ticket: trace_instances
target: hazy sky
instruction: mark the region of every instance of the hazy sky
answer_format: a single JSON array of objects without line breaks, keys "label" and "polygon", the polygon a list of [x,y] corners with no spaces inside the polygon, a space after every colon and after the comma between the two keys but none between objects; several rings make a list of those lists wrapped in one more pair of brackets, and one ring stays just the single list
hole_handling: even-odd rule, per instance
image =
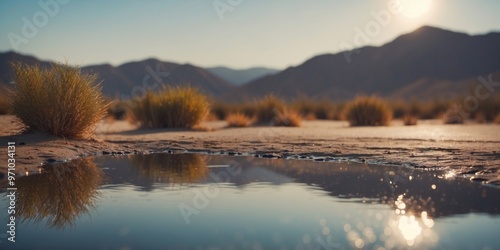
[{"label": "hazy sky", "polygon": [[[346,46],[380,45],[390,41],[401,34],[409,32],[423,25],[428,25],[475,34],[500,31],[500,0],[374,0],[343,1],[337,0],[170,0],[161,1],[145,0],[140,1],[124,0],[42,0],[36,1],[0,0],[0,51],[14,50],[44,59],[59,61],[67,60],[80,65],[107,63],[118,65],[124,62],[154,57],[163,60],[181,63],[190,63],[200,66],[214,66],[221,65],[237,68],[256,66],[283,68],[300,64],[314,55],[339,52]],[[389,12],[389,5],[399,1],[400,12]],[[372,13],[386,13],[378,17]]]}]

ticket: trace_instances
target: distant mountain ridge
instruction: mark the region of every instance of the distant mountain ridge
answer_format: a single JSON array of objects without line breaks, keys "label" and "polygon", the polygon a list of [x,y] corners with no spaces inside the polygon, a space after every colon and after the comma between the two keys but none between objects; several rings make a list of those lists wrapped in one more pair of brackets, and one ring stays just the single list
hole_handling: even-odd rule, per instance
[{"label": "distant mountain ridge", "polygon": [[[449,98],[463,92],[478,82],[477,77],[492,74],[494,81],[500,81],[500,33],[496,32],[480,35],[470,35],[428,26],[424,26],[412,32],[399,36],[392,41],[379,47],[367,46],[360,48],[354,53],[350,53],[350,62],[345,58],[346,52],[318,55],[297,66],[280,71],[262,68],[243,70],[233,70],[225,67],[203,68],[188,64],[180,64],[152,59],[126,63],[116,67],[108,64],[87,66],[82,68],[83,72],[97,73],[103,83],[103,91],[108,97],[130,96],[158,85],[157,83],[176,85],[188,83],[219,100],[239,102],[243,100],[249,100],[273,93],[287,99],[292,99],[304,95],[313,98],[328,98],[336,100],[346,100],[361,94],[375,94],[385,97],[399,99],[412,99]],[[34,57],[11,52],[0,53],[0,84],[7,84],[13,79],[9,62],[14,61],[50,66],[50,62],[38,60]],[[234,86],[252,78],[249,82],[238,86]]]},{"label": "distant mountain ridge", "polygon": [[229,91],[221,97],[225,100],[234,101],[259,97],[269,93],[274,93],[288,99],[303,95],[315,98],[330,98],[338,100],[345,100],[360,94],[376,94],[386,97],[403,99],[408,98],[426,99],[440,97],[450,97],[462,92],[479,76],[493,73],[500,76],[500,33],[494,32],[483,35],[472,36],[462,33],[449,31],[434,27],[424,26],[410,33],[402,35],[382,46],[378,47],[367,46],[360,48],[359,53],[351,53],[351,63],[347,61],[344,52],[315,56],[298,66],[288,68],[281,72],[271,76],[261,78]]},{"label": "distant mountain ridge", "polygon": [[235,85],[242,85],[249,82],[257,79],[263,77],[277,73],[279,70],[268,68],[260,67],[256,67],[245,69],[239,70],[233,69],[226,67],[221,66],[219,67],[211,67],[206,69],[216,75]]},{"label": "distant mountain ridge", "polygon": [[[165,62],[155,59],[145,59],[147,60],[126,63],[116,67],[109,64],[95,65],[86,66],[81,68],[82,72],[94,74],[98,74],[98,80],[102,82],[102,90],[105,95],[109,97],[125,97],[140,96],[147,90],[157,90],[162,85],[178,86],[179,85],[189,85],[198,88],[206,94],[216,97],[234,87],[232,84],[202,68],[188,64],[178,64],[169,62]],[[37,64],[49,68],[52,62],[45,61],[41,61],[34,57],[20,54],[10,51],[4,53],[0,53],[0,84],[7,84],[11,82],[13,78],[10,62],[22,62],[31,65]]]}]

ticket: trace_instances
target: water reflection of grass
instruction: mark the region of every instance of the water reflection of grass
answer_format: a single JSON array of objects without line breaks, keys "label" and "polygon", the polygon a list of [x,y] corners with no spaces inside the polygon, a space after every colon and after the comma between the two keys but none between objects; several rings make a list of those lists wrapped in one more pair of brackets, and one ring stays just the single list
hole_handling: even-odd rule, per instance
[{"label": "water reflection of grass", "polygon": [[152,154],[150,155],[141,155],[133,156],[131,160],[133,164],[138,170],[141,177],[153,180],[154,182],[165,183],[192,183],[203,179],[207,176],[208,170],[207,165],[202,156],[194,154]]},{"label": "water reflection of grass", "polygon": [[97,197],[97,189],[100,185],[103,179],[103,172],[93,163],[92,159],[78,159],[67,163],[46,167],[42,174],[33,175],[22,177],[17,181],[18,205],[17,212],[23,221],[28,220],[32,220],[37,223],[47,218],[47,225],[50,227],[62,228],[68,225],[72,225],[75,219],[83,213],[88,213],[89,208],[93,207],[95,201]]}]

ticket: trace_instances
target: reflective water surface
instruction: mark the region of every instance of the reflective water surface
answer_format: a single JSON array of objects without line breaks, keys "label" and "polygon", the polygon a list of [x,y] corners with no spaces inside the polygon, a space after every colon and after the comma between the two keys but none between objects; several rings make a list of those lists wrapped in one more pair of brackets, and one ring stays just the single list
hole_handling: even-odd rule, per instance
[{"label": "reflective water surface", "polygon": [[[69,163],[46,167],[41,174],[25,176],[17,179],[16,222],[16,243],[7,241],[7,225],[0,232],[0,249],[350,249],[354,248],[377,249],[500,249],[500,189],[477,184],[444,172],[348,163],[336,163],[188,154],[153,154],[76,160]],[[1,209],[3,226],[8,223],[6,194],[2,192]]]}]

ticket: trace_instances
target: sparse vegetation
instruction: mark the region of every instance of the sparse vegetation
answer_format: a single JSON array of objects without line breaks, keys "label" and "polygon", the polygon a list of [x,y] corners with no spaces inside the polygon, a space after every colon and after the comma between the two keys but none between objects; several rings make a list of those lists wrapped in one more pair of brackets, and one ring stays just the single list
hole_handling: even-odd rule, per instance
[{"label": "sparse vegetation", "polygon": [[257,102],[257,112],[256,116],[258,122],[267,123],[271,123],[275,117],[277,113],[283,112],[285,109],[285,102],[281,99],[273,95],[268,95],[263,98]]},{"label": "sparse vegetation", "polygon": [[301,117],[298,113],[292,110],[290,110],[284,109],[283,111],[279,112],[277,112],[274,118],[273,123],[274,126],[299,127],[301,124],[302,119]]},{"label": "sparse vegetation", "polygon": [[443,119],[444,124],[462,124],[465,122],[463,117],[459,114],[456,112],[452,110],[450,110],[444,114],[442,119]]},{"label": "sparse vegetation", "polygon": [[148,92],[144,98],[133,101],[132,109],[134,120],[140,123],[143,127],[158,128],[167,128],[186,127],[191,128],[200,123],[208,114],[210,109],[207,97],[194,88],[189,87],[166,87],[158,93]]},{"label": "sparse vegetation", "polygon": [[404,125],[409,126],[416,125],[418,121],[418,118],[415,116],[410,114],[406,114],[408,115],[403,116],[403,121]]},{"label": "sparse vegetation", "polygon": [[8,114],[9,112],[9,105],[7,100],[7,96],[4,95],[5,90],[1,89],[0,98],[0,115]]},{"label": "sparse vegetation", "polygon": [[13,65],[15,75],[15,84],[11,94],[11,105],[13,114],[19,118],[30,130],[42,132],[56,136],[74,138],[87,138],[92,136],[96,124],[105,116],[107,104],[100,90],[100,86],[96,82],[96,75],[90,75],[82,74],[78,68],[60,64],[55,64],[49,69],[43,69],[37,66],[30,66],[17,63]]},{"label": "sparse vegetation", "polygon": [[369,97],[358,97],[354,100],[347,104],[344,113],[344,118],[349,122],[351,126],[381,126],[388,125],[392,118],[392,111],[384,101],[374,96]]},{"label": "sparse vegetation", "polygon": [[498,114],[497,114],[494,120],[495,125],[496,124],[500,124],[500,113]]},{"label": "sparse vegetation", "polygon": [[228,115],[227,114],[226,120],[228,124],[229,127],[244,127],[248,126],[252,123],[252,119],[244,114],[240,113],[233,113]]}]

